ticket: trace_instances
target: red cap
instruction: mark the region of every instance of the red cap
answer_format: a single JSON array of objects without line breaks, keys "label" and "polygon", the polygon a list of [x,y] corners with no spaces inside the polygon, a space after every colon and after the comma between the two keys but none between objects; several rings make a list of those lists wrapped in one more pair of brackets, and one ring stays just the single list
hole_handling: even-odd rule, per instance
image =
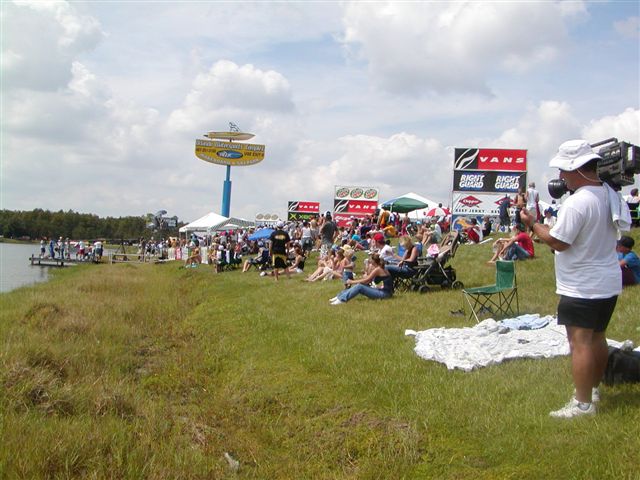
[{"label": "red cap", "polygon": [[375,242],[384,243],[385,239],[384,235],[381,233],[376,233],[373,238]]}]

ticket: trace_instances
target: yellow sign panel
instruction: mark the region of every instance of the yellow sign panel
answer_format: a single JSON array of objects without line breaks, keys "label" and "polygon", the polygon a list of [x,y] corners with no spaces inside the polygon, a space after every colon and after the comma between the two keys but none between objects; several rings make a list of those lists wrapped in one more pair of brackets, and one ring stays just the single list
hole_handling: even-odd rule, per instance
[{"label": "yellow sign panel", "polygon": [[241,166],[252,165],[258,163],[264,159],[265,145],[242,143],[236,143],[212,140],[196,140],[195,155],[202,160],[215,164],[235,166]]}]

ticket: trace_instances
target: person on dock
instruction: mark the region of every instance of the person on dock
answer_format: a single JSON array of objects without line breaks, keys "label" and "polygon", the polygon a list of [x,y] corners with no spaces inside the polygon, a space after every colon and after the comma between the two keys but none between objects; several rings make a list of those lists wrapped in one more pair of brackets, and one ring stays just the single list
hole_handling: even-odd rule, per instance
[{"label": "person on dock", "polygon": [[101,240],[97,240],[94,244],[94,247],[95,261],[100,262],[102,258],[103,254],[103,244]]},{"label": "person on dock", "polygon": [[55,242],[53,238],[54,237],[50,237],[49,244],[49,257],[53,259],[55,258]]},{"label": "person on dock", "polygon": [[64,260],[64,256],[65,244],[63,238],[64,237],[59,237],[59,239],[57,243],[57,250],[59,255],[59,259]]}]

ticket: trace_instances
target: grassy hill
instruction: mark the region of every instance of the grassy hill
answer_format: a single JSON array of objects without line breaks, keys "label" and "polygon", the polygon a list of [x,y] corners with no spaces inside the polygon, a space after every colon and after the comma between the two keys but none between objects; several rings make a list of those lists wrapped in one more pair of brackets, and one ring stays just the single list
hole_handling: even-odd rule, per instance
[{"label": "grassy hill", "polygon": [[[161,265],[86,265],[58,272],[50,282],[0,295],[0,478],[247,478],[270,479],[432,478],[479,479],[637,478],[640,447],[640,385],[604,388],[600,411],[595,418],[565,421],[548,418],[548,412],[564,404],[572,390],[568,358],[513,361],[467,373],[447,370],[443,365],[422,360],[413,352],[414,338],[404,336],[404,329],[471,326],[475,323],[449,313],[462,307],[462,292],[439,289],[426,294],[403,293],[383,302],[357,298],[343,306],[330,306],[328,300],[341,288],[338,281],[307,284],[299,276],[276,283],[272,278],[237,271],[215,274],[205,266],[185,270],[177,262]],[[517,264],[521,313],[554,314],[556,303],[552,254],[537,243],[537,259]],[[490,256],[491,245],[461,246],[452,264],[467,287],[491,283],[495,271],[484,263]],[[623,291],[608,333],[610,338],[640,342],[639,287]],[[236,472],[230,467],[225,452],[240,463]]]}]

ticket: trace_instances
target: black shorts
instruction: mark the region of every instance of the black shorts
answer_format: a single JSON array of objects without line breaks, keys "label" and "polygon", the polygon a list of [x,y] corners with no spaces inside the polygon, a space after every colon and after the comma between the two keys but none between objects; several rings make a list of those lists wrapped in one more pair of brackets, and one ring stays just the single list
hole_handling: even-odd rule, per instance
[{"label": "black shorts", "polygon": [[617,296],[603,299],[587,299],[575,298],[561,295],[558,307],[558,324],[568,326],[572,326],[594,330],[594,332],[604,332],[608,325],[616,305],[617,300]]},{"label": "black shorts", "polygon": [[277,269],[282,268],[287,268],[287,259],[286,255],[277,254],[273,254],[272,259],[272,266]]}]

